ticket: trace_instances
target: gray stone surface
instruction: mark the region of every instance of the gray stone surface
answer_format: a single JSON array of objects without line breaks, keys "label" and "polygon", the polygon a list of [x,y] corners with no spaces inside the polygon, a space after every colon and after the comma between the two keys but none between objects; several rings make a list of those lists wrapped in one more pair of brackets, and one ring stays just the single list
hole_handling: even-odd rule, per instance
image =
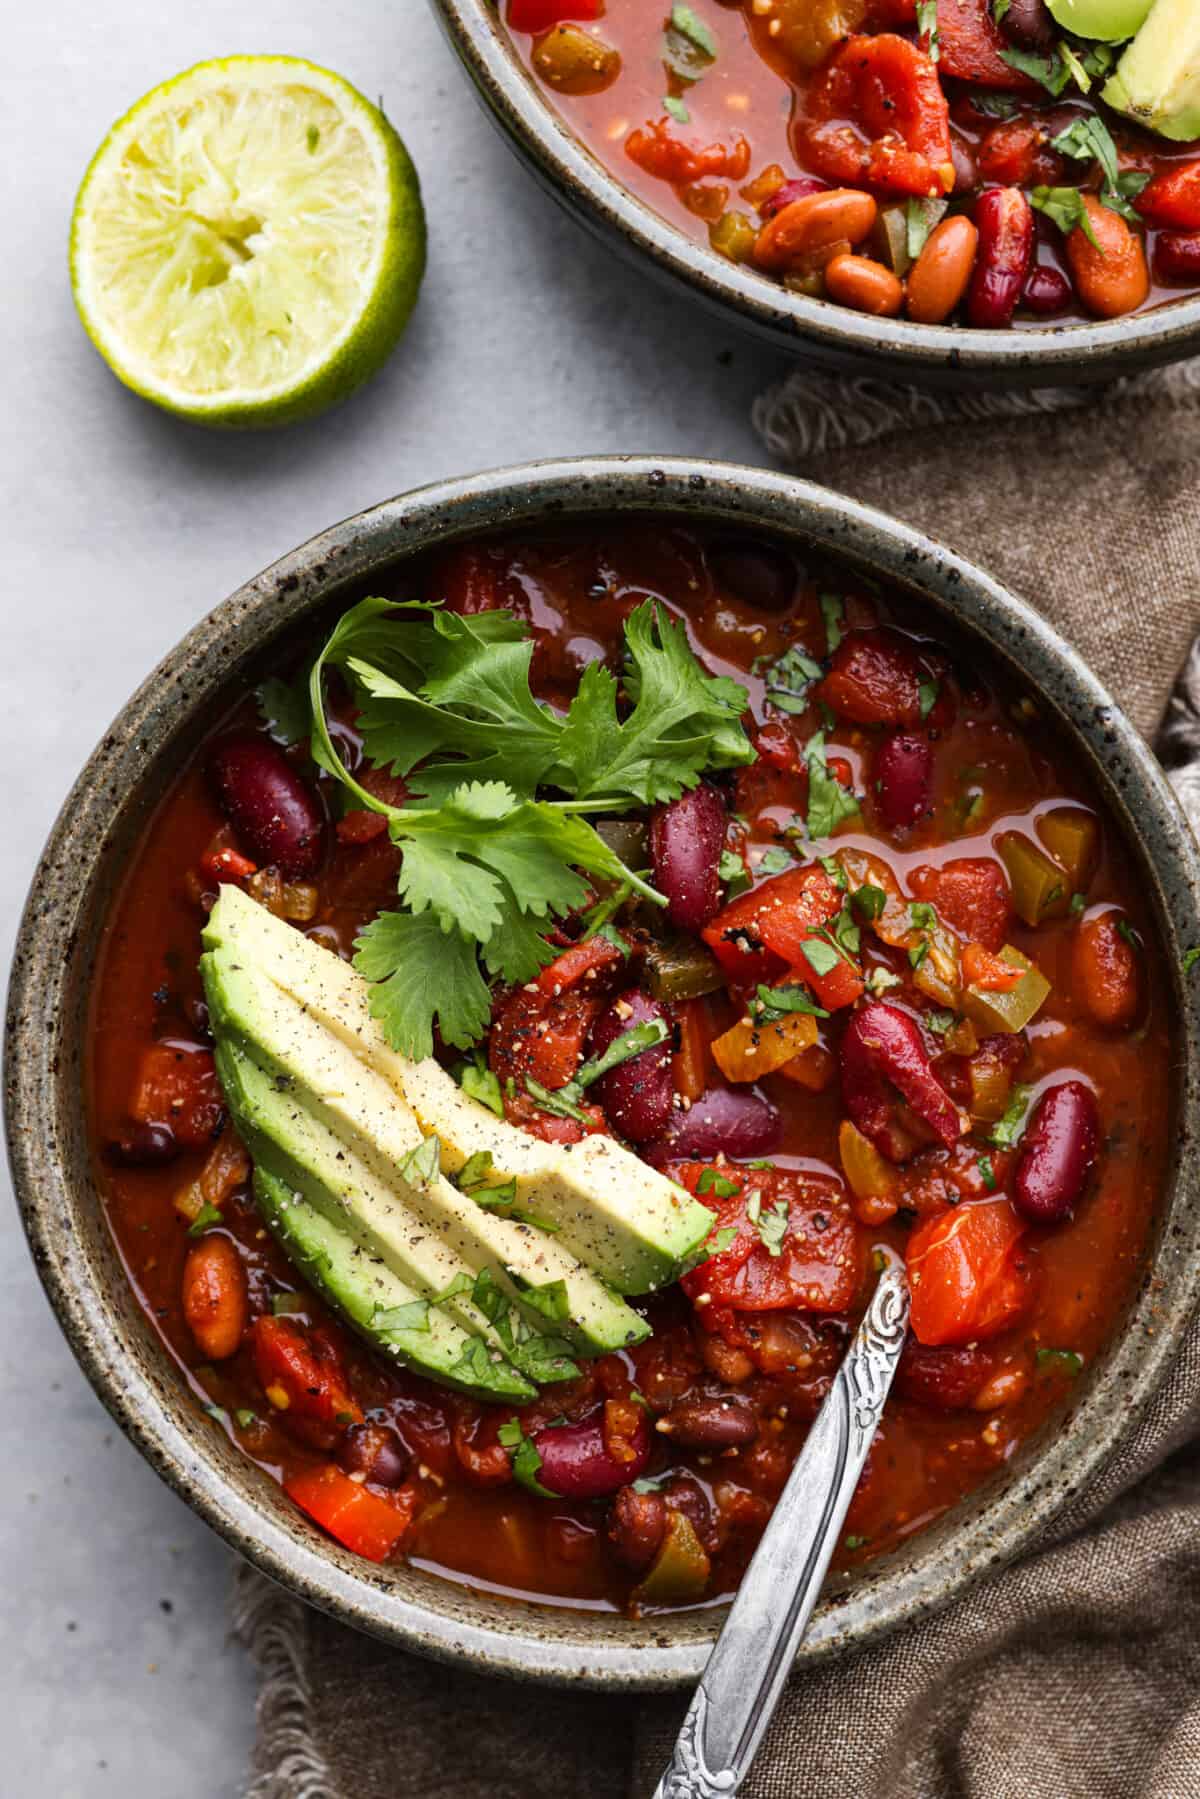
[{"label": "gray stone surface", "polygon": [[[0,747],[6,779],[0,909],[5,965],[25,886],[45,833],[81,761],[130,690],[184,630],[235,585],[323,525],[424,480],[529,457],[597,450],[688,450],[755,460],[746,414],[754,392],[778,371],[772,358],[616,265],[534,188],[481,114],[421,0],[374,7],[343,0],[208,0],[204,6],[129,0],[22,7],[5,34],[11,70],[0,125],[7,269],[0,290],[3,397],[0,432],[6,580],[0,623]],[[272,439],[220,439],[159,416],[110,379],[77,326],[65,273],[66,231],[74,191],[89,156],[115,117],[150,86],[202,57],[249,50],[284,50],[328,64],[385,102],[424,177],[432,255],[424,295],[405,343],[372,387],[331,418]],[[228,1552],[156,1479],[114,1429],[73,1365],[35,1280],[5,1187],[0,1216],[0,1709],[6,1720],[0,1798],[230,1799],[239,1792],[252,1731],[252,1674],[227,1634]]]}]

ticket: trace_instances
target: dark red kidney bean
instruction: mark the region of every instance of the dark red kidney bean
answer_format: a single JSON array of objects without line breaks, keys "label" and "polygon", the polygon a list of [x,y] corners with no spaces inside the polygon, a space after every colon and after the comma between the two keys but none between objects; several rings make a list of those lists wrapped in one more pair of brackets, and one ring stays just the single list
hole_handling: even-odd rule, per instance
[{"label": "dark red kidney bean", "polygon": [[683,930],[698,932],[721,908],[719,865],[725,838],[727,817],[724,799],[714,787],[703,783],[676,800],[655,809],[650,821],[650,846],[655,887],[667,898],[670,921]]},{"label": "dark red kidney bean", "polygon": [[[593,1087],[609,1122],[619,1134],[636,1144],[660,1137],[670,1121],[674,1100],[670,1038],[615,1067]],[[612,1002],[595,1022],[590,1041],[591,1053],[599,1055],[628,1031],[640,1024],[656,1022],[670,1026],[664,1006],[637,989],[630,989]]]},{"label": "dark red kidney bean", "polygon": [[628,1484],[619,1490],[614,1500],[608,1524],[608,1535],[618,1559],[631,1571],[640,1572],[648,1567],[657,1553],[666,1528],[667,1510],[665,1502],[659,1493],[638,1493]]},{"label": "dark red kidney bean", "polygon": [[1032,267],[1022,292],[1021,302],[1027,309],[1040,316],[1050,316],[1063,312],[1070,304],[1073,297],[1073,287],[1066,275],[1059,270],[1047,265],[1042,264]]},{"label": "dark red kidney bean", "polygon": [[706,1493],[693,1476],[681,1474],[670,1481],[660,1490],[667,1509],[679,1512],[692,1524],[700,1543],[711,1553],[716,1546],[712,1509]]},{"label": "dark red kidney bean", "polygon": [[209,1009],[206,1002],[199,998],[191,998],[186,1002],[185,1009],[189,1021],[203,1042],[211,1044],[213,1039]]},{"label": "dark red kidney bean", "polygon": [[1095,1096],[1081,1081],[1067,1081],[1048,1090],[1039,1100],[1023,1138],[1012,1187],[1012,1201],[1018,1212],[1032,1223],[1058,1224],[1069,1216],[1080,1197],[1097,1156],[1100,1142],[1100,1122]]},{"label": "dark red kidney bean", "polygon": [[679,1400],[658,1422],[657,1428],[673,1442],[688,1447],[718,1450],[744,1446],[754,1441],[758,1434],[758,1421],[753,1409],[745,1399],[734,1395],[699,1395]]},{"label": "dark red kidney bean", "polygon": [[961,1134],[962,1122],[957,1108],[934,1074],[916,1022],[897,1007],[878,1001],[867,1004],[852,1016],[843,1035],[840,1057],[843,1102],[853,1123],[888,1157],[902,1160],[895,1131],[895,1090],[947,1148],[954,1145]]},{"label": "dark red kidney bean", "polygon": [[367,1422],[350,1426],[340,1442],[337,1453],[337,1461],[348,1474],[361,1473],[371,1483],[387,1487],[399,1487],[406,1478],[411,1460],[409,1453],[396,1431],[386,1424]]},{"label": "dark red kidney bean", "polygon": [[316,798],[277,745],[262,737],[246,734],[225,740],[216,746],[209,758],[208,771],[220,806],[232,824],[243,846],[261,865],[275,865],[286,879],[301,879],[312,876],[320,866],[325,825]]},{"label": "dark red kidney bean", "polygon": [[534,1433],[533,1442],[542,1462],[536,1478],[551,1492],[561,1497],[582,1500],[608,1497],[644,1472],[650,1453],[650,1433],[643,1414],[639,1419],[633,1443],[635,1453],[633,1461],[618,1461],[608,1452],[603,1435],[604,1409],[602,1405],[578,1423],[544,1427]]},{"label": "dark red kidney bean", "polygon": [[1002,33],[1013,43],[1020,47],[1033,50],[1046,49],[1057,43],[1057,34],[1054,22],[1043,0],[1010,0],[1000,22]]},{"label": "dark red kidney bean", "polygon": [[1034,238],[1034,215],[1028,199],[1019,187],[988,188],[976,203],[973,216],[979,232],[979,249],[967,296],[967,313],[970,324],[984,329],[1010,325],[1029,272]]},{"label": "dark red kidney bean", "polygon": [[1156,240],[1153,255],[1153,272],[1156,280],[1165,285],[1181,282],[1188,283],[1200,281],[1200,233],[1160,232]]},{"label": "dark red kidney bean", "polygon": [[796,591],[797,573],[793,560],[780,548],[746,539],[729,539],[716,543],[708,553],[709,566],[721,585],[743,601],[769,612],[780,612],[790,606]]},{"label": "dark red kidney bean", "polygon": [[954,171],[954,193],[959,194],[973,192],[978,184],[978,169],[974,147],[961,133],[952,126],[951,131],[951,148]]},{"label": "dark red kidney bean", "polygon": [[794,201],[815,193],[827,191],[830,184],[814,176],[802,176],[787,181],[759,206],[760,217],[765,221]]},{"label": "dark red kidney bean", "polygon": [[136,1122],[118,1139],[108,1146],[109,1158],[118,1164],[133,1167],[162,1166],[174,1160],[179,1153],[180,1147],[172,1131],[165,1124]]},{"label": "dark red kidney bean", "polygon": [[655,1142],[645,1146],[643,1153],[655,1166],[674,1159],[704,1159],[723,1153],[736,1160],[768,1154],[778,1143],[781,1126],[779,1112],[769,1101],[752,1091],[716,1086],[707,1090],[687,1111],[674,1109],[666,1132]]},{"label": "dark red kidney bean", "polygon": [[874,765],[878,809],[885,829],[897,830],[911,825],[929,809],[932,802],[933,753],[928,738],[909,732],[898,731],[885,738],[876,751]]},{"label": "dark red kidney bean", "polygon": [[895,1389],[899,1395],[931,1408],[950,1410],[967,1409],[992,1372],[993,1360],[990,1351],[977,1347],[929,1347],[921,1345],[910,1332],[896,1368]]}]

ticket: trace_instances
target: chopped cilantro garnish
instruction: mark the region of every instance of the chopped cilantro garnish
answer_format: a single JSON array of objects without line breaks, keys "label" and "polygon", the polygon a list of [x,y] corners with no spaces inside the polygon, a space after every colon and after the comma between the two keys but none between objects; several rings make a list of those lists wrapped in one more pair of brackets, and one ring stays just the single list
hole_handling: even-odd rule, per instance
[{"label": "chopped cilantro garnish", "polygon": [[543,1463],[532,1439],[525,1436],[520,1421],[514,1418],[503,1422],[497,1429],[497,1441],[509,1451],[513,1475],[517,1482],[539,1496],[555,1497],[536,1479]]},{"label": "chopped cilantro garnish", "polygon": [[929,946],[928,939],[922,939],[920,943],[908,949],[908,959],[911,967],[915,972],[923,965],[929,953]]},{"label": "chopped cilantro garnish", "polygon": [[819,976],[828,975],[842,958],[834,947],[823,939],[814,937],[807,940],[801,946],[803,956],[815,973]]},{"label": "chopped cilantro garnish", "polygon": [[[813,1001],[806,989],[797,985],[786,985],[773,988],[760,984],[751,1005],[751,1012],[756,1021],[768,1022],[790,1013],[800,1013],[823,1018],[828,1017],[829,1013]],[[822,949],[827,947],[818,940],[812,940],[814,947]],[[804,946],[806,957],[809,945]]]},{"label": "chopped cilantro garnish", "polygon": [[208,1202],[204,1202],[190,1224],[187,1233],[190,1238],[199,1237],[212,1228],[221,1224],[224,1220],[220,1209]]},{"label": "chopped cilantro garnish", "polygon": [[843,892],[847,890],[848,884],[846,873],[835,857],[831,855],[827,855],[820,858],[820,865],[835,887]]},{"label": "chopped cilantro garnish", "polygon": [[681,124],[689,124],[691,118],[690,111],[683,100],[675,96],[669,94],[664,97],[662,102],[664,110],[674,119]]},{"label": "chopped cilantro garnish", "polygon": [[1000,58],[1011,67],[1027,75],[1046,89],[1053,96],[1057,98],[1067,86],[1071,78],[1070,70],[1056,50],[1045,56],[1015,48],[1006,48],[999,51]]},{"label": "chopped cilantro garnish", "polygon": [[1142,939],[1130,922],[1127,918],[1121,917],[1115,927],[1118,935],[1136,951],[1140,952],[1143,947]]},{"label": "chopped cilantro garnish", "polygon": [[938,682],[931,679],[920,682],[918,687],[920,716],[922,720],[927,719],[937,703],[940,691],[940,687]]},{"label": "chopped cilantro garnish", "polygon": [[1188,975],[1200,960],[1200,947],[1190,947],[1185,951],[1181,960],[1181,969],[1184,976]]},{"label": "chopped cilantro garnish", "polygon": [[725,891],[726,899],[731,899],[749,888],[752,882],[742,856],[735,851],[725,848],[721,853],[718,871],[719,879]]},{"label": "chopped cilantro garnish", "polygon": [[1005,1149],[1012,1148],[1021,1136],[1029,1107],[1032,1090],[1031,1086],[1018,1083],[1011,1090],[1008,1106],[1000,1119],[994,1123],[988,1135],[990,1141],[995,1147]]},{"label": "chopped cilantro garnish", "polygon": [[921,1014],[921,1022],[929,1029],[939,1035],[943,1035],[950,1030],[955,1021],[955,1012],[948,1010],[930,1010]]},{"label": "chopped cilantro garnish", "polygon": [[1075,1351],[1053,1348],[1037,1348],[1036,1359],[1039,1371],[1051,1374],[1061,1374],[1073,1379],[1084,1367],[1084,1358]]},{"label": "chopped cilantro garnish", "polygon": [[779,710],[794,714],[803,713],[808,707],[807,693],[812,683],[821,679],[822,671],[820,664],[813,660],[802,646],[795,645],[769,666],[765,678],[765,696],[768,702]]},{"label": "chopped cilantro garnish", "polygon": [[762,874],[773,875],[785,872],[793,866],[793,857],[785,850],[778,847],[770,847],[761,857],[759,861],[759,869]]},{"label": "chopped cilantro garnish", "polygon": [[825,592],[818,597],[825,628],[828,653],[832,655],[842,640],[844,632],[844,605],[840,596]]},{"label": "chopped cilantro garnish", "polygon": [[872,922],[881,917],[886,907],[888,895],[885,889],[869,884],[864,884],[854,891],[851,897],[852,905],[866,921]]},{"label": "chopped cilantro garnish", "polygon": [[927,38],[927,53],[931,61],[936,64],[940,58],[938,27],[938,0],[917,0],[916,11],[916,22],[919,35]]},{"label": "chopped cilantro garnish", "polygon": [[985,1154],[979,1156],[977,1166],[988,1192],[996,1192],[998,1184],[991,1157]]},{"label": "chopped cilantro garnish", "polygon": [[[850,1534],[844,1538],[844,1546],[847,1551],[855,1551],[870,1544],[870,1539],[866,1536]],[[936,0],[932,0],[932,4],[936,4]]]},{"label": "chopped cilantro garnish", "polygon": [[371,1328],[386,1334],[397,1332],[426,1332],[430,1330],[430,1302],[423,1299],[418,1299],[399,1306],[375,1311],[371,1319]]},{"label": "chopped cilantro garnish", "polygon": [[786,1201],[779,1200],[768,1211],[761,1211],[756,1223],[759,1236],[771,1257],[776,1258],[782,1253],[782,1246],[788,1230],[790,1221],[789,1209]]},{"label": "chopped cilantro garnish", "polygon": [[1081,892],[1075,892],[1071,897],[1069,904],[1070,914],[1078,916],[1086,910],[1087,903],[1086,896]]},{"label": "chopped cilantro garnish", "polygon": [[805,744],[804,756],[809,778],[808,804],[805,825],[807,836],[814,842],[829,836],[841,822],[860,813],[859,800],[844,788],[829,772],[826,765],[825,732],[819,730]]},{"label": "chopped cilantro garnish", "polygon": [[697,1185],[697,1196],[704,1196],[711,1193],[718,1198],[727,1198],[735,1196],[740,1190],[739,1183],[722,1176],[716,1168],[706,1167],[701,1172]]},{"label": "chopped cilantro garnish", "polygon": [[937,926],[937,914],[935,908],[927,902],[911,902],[909,906],[909,919],[913,929],[930,930]]},{"label": "chopped cilantro garnish", "polygon": [[397,1166],[401,1178],[423,1190],[427,1190],[441,1170],[441,1144],[436,1134],[430,1134],[404,1156]]},{"label": "chopped cilantro garnish", "polygon": [[254,691],[259,711],[272,737],[283,746],[291,746],[307,740],[312,732],[312,717],[307,668],[296,681],[290,683],[275,677],[266,680]]},{"label": "chopped cilantro garnish", "polygon": [[1084,202],[1084,194],[1076,187],[1050,187],[1036,186],[1030,193],[1030,202],[1034,208],[1045,213],[1064,234],[1068,235],[1078,227],[1095,248],[1103,253]]},{"label": "chopped cilantro garnish", "polygon": [[235,1422],[240,1430],[247,1431],[257,1424],[258,1416],[254,1411],[246,1408],[238,1408],[234,1414]]},{"label": "chopped cilantro garnish", "polygon": [[455,1071],[456,1080],[464,1092],[502,1118],[505,1114],[498,1076],[487,1065],[484,1050],[480,1047],[475,1050],[471,1059],[460,1064]]}]

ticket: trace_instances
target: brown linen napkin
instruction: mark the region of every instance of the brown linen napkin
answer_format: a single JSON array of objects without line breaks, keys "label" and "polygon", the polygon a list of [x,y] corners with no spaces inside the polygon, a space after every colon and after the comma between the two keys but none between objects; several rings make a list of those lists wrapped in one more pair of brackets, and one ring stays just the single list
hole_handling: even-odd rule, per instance
[{"label": "brown linen napkin", "polygon": [[[1200,1799],[1200,1442],[1200,1326],[1146,1419],[1109,1470],[1023,1563],[983,1584],[950,1609],[862,1655],[794,1678],[744,1794],[747,1799]],[[810,477],[899,514],[977,560],[1037,605],[1082,652],[1145,733],[1153,732],[1200,620],[1200,363],[1095,393],[970,403],[797,372],[758,404],[754,419],[771,453]],[[253,1799],[648,1799],[668,1757],[684,1702],[551,1693],[459,1674],[382,1647],[305,1608],[248,1569],[238,1571],[237,1626],[263,1671]]]}]

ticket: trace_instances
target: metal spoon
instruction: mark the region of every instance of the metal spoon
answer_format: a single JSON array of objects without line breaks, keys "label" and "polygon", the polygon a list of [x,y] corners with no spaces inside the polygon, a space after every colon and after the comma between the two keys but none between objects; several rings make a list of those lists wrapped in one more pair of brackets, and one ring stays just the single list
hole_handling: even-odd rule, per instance
[{"label": "metal spoon", "polygon": [[657,1786],[654,1799],[732,1799],[743,1783],[779,1700],[815,1604],[886,1400],[906,1336],[910,1294],[903,1267],[894,1262],[885,1270],[744,1577],[682,1725],[671,1763]]}]

